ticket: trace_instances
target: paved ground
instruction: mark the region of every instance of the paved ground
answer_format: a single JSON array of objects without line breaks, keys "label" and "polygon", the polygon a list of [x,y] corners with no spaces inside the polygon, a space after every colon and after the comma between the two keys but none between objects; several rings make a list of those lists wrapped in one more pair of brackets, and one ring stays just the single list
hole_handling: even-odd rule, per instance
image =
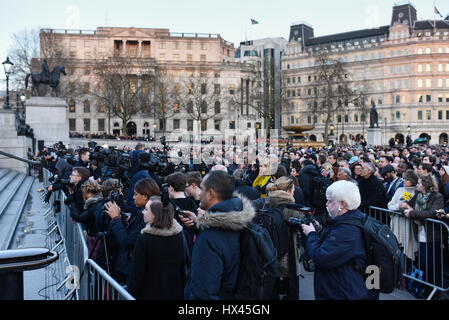
[{"label": "paved ground", "polygon": [[[314,300],[314,295],[313,284],[314,280],[313,277],[313,273],[303,271],[304,278],[300,278],[300,296],[301,300]],[[380,294],[380,300],[418,300],[410,294],[409,294],[407,290],[396,290],[390,294]]]}]

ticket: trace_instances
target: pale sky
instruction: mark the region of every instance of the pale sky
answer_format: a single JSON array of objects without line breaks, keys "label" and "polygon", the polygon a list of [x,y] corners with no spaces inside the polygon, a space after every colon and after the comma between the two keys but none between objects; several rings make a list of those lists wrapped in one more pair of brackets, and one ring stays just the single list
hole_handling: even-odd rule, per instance
[{"label": "pale sky", "polygon": [[[390,24],[392,9],[395,2],[401,4],[405,1],[379,0],[323,0],[319,1],[301,0],[189,0],[162,0],[158,1],[138,0],[116,1],[107,0],[46,0],[42,1],[30,0],[17,0],[13,1],[2,1],[0,24],[0,62],[6,60],[8,49],[12,44],[11,37],[13,33],[38,27],[61,29],[73,29],[94,30],[99,26],[122,27],[131,27],[168,28],[172,32],[199,33],[218,33],[226,40],[234,43],[236,49],[240,41],[270,37],[282,37],[288,40],[290,26],[293,22],[305,21],[314,27],[315,36],[320,36],[386,25]],[[434,1],[430,0],[411,0],[418,12],[418,19],[434,19]],[[435,0],[435,5],[444,17],[449,13],[449,0]],[[5,88],[3,68],[0,67],[0,90]],[[257,20],[259,24],[251,25],[250,18]]]}]

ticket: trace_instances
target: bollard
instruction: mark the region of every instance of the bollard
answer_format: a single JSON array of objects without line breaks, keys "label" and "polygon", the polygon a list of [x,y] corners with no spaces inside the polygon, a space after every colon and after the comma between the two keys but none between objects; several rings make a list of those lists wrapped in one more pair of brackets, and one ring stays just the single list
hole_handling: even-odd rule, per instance
[{"label": "bollard", "polygon": [[24,296],[23,281],[23,272],[26,271],[43,268],[57,260],[59,256],[57,253],[46,248],[28,248],[24,249],[16,249],[0,251],[0,300],[23,300]]}]

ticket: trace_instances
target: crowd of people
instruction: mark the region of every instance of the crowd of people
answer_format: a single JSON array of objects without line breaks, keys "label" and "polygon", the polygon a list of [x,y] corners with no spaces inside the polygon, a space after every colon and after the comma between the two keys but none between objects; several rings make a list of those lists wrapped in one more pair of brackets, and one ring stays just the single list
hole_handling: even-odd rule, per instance
[{"label": "crowd of people", "polygon": [[[89,159],[89,149],[81,148],[67,151],[77,159],[72,166],[64,156],[56,156],[45,148],[37,156],[57,178],[47,191],[64,191],[71,218],[83,225],[86,231],[90,257],[119,282],[137,299],[231,299],[238,280],[240,253],[239,234],[261,212],[279,216],[278,273],[273,299],[298,299],[301,250],[297,237],[301,231],[305,236],[305,254],[313,260],[315,267],[314,293],[316,299],[378,299],[378,295],[367,289],[364,277],[354,268],[353,261],[364,270],[367,261],[362,232],[359,228],[340,222],[351,219],[361,219],[365,208],[370,206],[400,212],[409,220],[418,222],[427,218],[438,219],[446,223],[449,216],[449,147],[424,145],[363,147],[357,146],[338,146],[330,148],[278,148],[258,155],[255,162],[231,156],[232,161],[209,161],[205,170],[181,170],[162,177],[141,164],[154,149],[146,149],[143,144],[139,144],[130,153],[129,187],[124,190],[122,180],[105,177],[100,164]],[[419,259],[424,264],[429,263],[429,256],[415,257],[417,248],[421,246],[428,252],[436,248],[444,248],[443,265],[447,265],[447,237],[432,234],[432,230],[424,230],[426,237],[421,237],[422,226],[415,222],[405,240],[398,237],[409,260]],[[302,224],[302,230],[293,230],[287,226],[290,217],[303,217],[305,206],[317,222],[313,224]],[[393,218],[390,227],[394,231],[401,222]],[[436,273],[442,273],[445,280],[449,271],[437,268]],[[161,152],[171,153],[165,147]]]}]

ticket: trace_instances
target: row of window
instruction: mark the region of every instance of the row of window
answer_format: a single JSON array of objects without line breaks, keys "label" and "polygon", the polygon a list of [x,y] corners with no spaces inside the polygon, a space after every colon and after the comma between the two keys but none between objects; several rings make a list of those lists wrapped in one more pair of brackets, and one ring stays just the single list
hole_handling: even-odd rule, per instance
[{"label": "row of window", "polygon": [[[91,131],[91,119],[83,119],[83,131],[87,132]],[[69,119],[69,131],[74,131],[74,132],[78,131],[76,124],[76,119]],[[105,132],[105,119],[97,119],[98,123],[98,132]],[[181,119],[172,119],[173,130],[179,130],[181,126]],[[192,119],[187,119],[187,131],[194,131],[194,123]],[[213,122],[215,130],[221,130],[221,120],[214,119]],[[201,130],[204,131],[208,130],[208,120],[201,120]],[[159,125],[160,130],[166,129],[165,126],[166,122],[160,118]],[[228,123],[229,129],[236,129],[236,125],[235,121],[229,121]],[[252,123],[248,121],[247,126],[248,129],[252,128]],[[149,127],[145,126],[144,133]]]},{"label": "row of window", "polygon": [[[432,79],[417,79],[417,88],[423,88],[425,83],[425,87],[430,88],[432,87]],[[437,83],[436,83],[438,87],[442,87],[444,86],[449,88],[449,78],[447,79],[435,79]]]},{"label": "row of window", "polygon": [[[182,61],[193,62],[193,54],[186,54],[185,59],[183,60],[180,59],[180,54],[172,54],[171,59],[171,61]],[[167,56],[166,53],[159,53],[159,59],[162,60],[167,60]],[[201,54],[200,57],[199,61],[201,62],[205,62],[207,61],[207,57],[205,54]],[[195,61],[197,61],[196,59]]]},{"label": "row of window", "polygon": [[[440,72],[446,71],[447,73],[449,70],[449,63],[443,64],[444,63],[439,63],[438,66],[437,71]],[[425,72],[430,72],[432,71],[431,64],[426,64],[425,67]],[[417,72],[423,72],[424,70],[423,66],[422,64],[418,64],[417,67]]]},{"label": "row of window", "polygon": [[[382,52],[375,53],[373,52],[369,54],[354,55],[351,61],[356,62],[368,60],[382,59],[383,55]],[[389,54],[390,57],[398,57],[405,56],[409,55],[409,49],[403,50],[391,50]],[[284,64],[284,69],[297,69],[301,68],[301,62],[295,63],[288,63]],[[433,49],[429,48],[423,48],[421,47],[417,49],[417,54],[431,54]],[[303,67],[309,67],[316,66],[316,61],[308,61],[303,63]],[[350,62],[350,57],[346,56],[342,58],[341,57],[337,58],[338,61],[346,63]],[[449,47],[444,48],[438,48],[437,53],[449,53]]]},{"label": "row of window", "polygon": [[[181,47],[180,42],[176,41],[172,41],[174,42],[171,42],[172,46],[171,48],[177,50],[181,49]],[[159,42],[159,49],[168,49],[168,46],[166,42]],[[193,50],[193,43],[191,42],[186,42],[185,45],[186,50]],[[207,43],[202,42],[199,45],[200,50],[206,51],[207,49]]]},{"label": "row of window", "polygon": [[[89,100],[85,100],[83,103],[83,109],[84,113],[90,113],[91,109],[90,108],[90,104]],[[216,114],[220,114],[221,112],[221,104],[218,100],[214,104],[214,113]],[[74,100],[70,100],[69,105],[69,112],[71,113],[75,113],[76,111],[76,105]],[[208,113],[208,108],[207,104],[204,100],[201,104],[201,113]],[[187,103],[187,112],[190,113],[194,113],[193,104],[192,100]],[[175,103],[173,106],[173,112],[175,113],[179,113],[180,111],[179,104]],[[100,102],[99,101],[98,108],[98,112],[102,113],[103,111],[104,113],[104,104]]]}]

